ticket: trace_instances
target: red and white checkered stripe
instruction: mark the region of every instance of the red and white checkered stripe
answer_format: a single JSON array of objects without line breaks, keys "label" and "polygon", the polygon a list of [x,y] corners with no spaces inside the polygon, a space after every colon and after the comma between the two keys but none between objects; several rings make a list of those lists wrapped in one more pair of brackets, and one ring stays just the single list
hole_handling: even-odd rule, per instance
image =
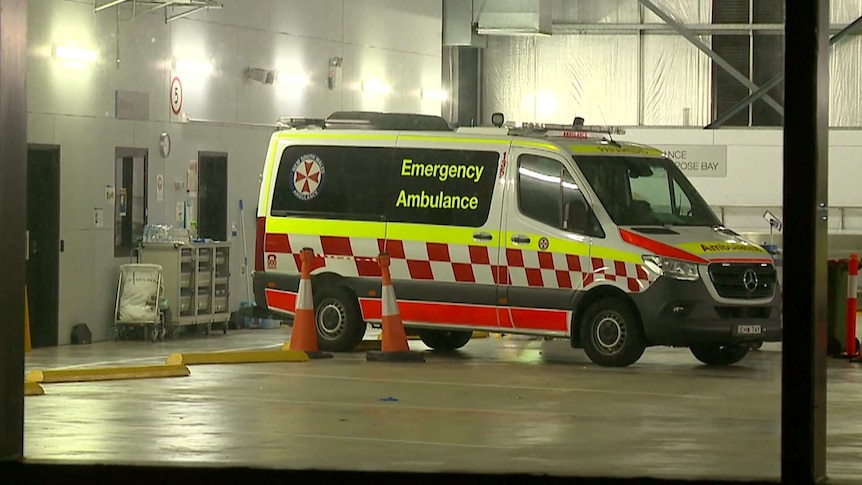
[{"label": "red and white checkered stripe", "polygon": [[497,249],[484,246],[348,237],[267,234],[265,246],[267,261],[276,260],[268,269],[297,274],[301,265],[299,253],[303,247],[313,248],[315,254],[311,273],[319,272],[322,267],[346,277],[380,277],[381,273],[376,258],[384,250],[389,253],[391,262],[390,269],[393,280],[418,280],[488,284],[507,284],[524,287],[573,289],[589,286],[603,280],[630,292],[642,292],[654,281],[654,277],[641,265],[598,258],[540,251],[506,248],[502,257],[504,264],[493,264]]}]

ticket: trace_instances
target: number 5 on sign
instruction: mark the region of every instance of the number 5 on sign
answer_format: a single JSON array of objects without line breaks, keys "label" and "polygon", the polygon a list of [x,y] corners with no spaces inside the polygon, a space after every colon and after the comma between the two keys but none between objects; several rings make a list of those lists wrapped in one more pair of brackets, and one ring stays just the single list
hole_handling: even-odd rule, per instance
[{"label": "number 5 on sign", "polygon": [[183,89],[179,77],[174,77],[170,84],[169,93],[171,110],[174,115],[180,115],[183,103]]}]

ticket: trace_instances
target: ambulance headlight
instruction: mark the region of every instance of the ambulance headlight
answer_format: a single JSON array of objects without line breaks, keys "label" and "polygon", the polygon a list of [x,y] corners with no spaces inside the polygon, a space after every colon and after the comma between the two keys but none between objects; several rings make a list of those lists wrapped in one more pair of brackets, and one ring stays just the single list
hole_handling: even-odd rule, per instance
[{"label": "ambulance headlight", "polygon": [[644,264],[648,270],[658,275],[680,280],[693,281],[699,279],[699,274],[697,264],[670,258],[661,257],[652,255],[643,255]]}]

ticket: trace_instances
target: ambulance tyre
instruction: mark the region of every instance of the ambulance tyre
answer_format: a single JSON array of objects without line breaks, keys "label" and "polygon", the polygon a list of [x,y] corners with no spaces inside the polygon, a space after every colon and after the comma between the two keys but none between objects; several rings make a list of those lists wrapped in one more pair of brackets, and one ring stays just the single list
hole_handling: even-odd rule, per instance
[{"label": "ambulance tyre", "polygon": [[439,330],[419,329],[418,332],[420,339],[425,345],[436,351],[445,352],[451,352],[459,349],[466,345],[471,339],[473,332],[471,331]]},{"label": "ambulance tyre", "polygon": [[580,326],[580,335],[581,345],[591,361],[598,365],[608,367],[627,367],[638,361],[645,351],[646,346],[643,331],[637,315],[626,301],[618,297],[609,297],[594,302],[587,308]]},{"label": "ambulance tyre", "polygon": [[350,352],[362,341],[368,324],[363,321],[357,298],[346,287],[335,285],[327,285],[314,293],[313,297],[315,306],[315,320],[318,337],[318,346],[322,352]]}]

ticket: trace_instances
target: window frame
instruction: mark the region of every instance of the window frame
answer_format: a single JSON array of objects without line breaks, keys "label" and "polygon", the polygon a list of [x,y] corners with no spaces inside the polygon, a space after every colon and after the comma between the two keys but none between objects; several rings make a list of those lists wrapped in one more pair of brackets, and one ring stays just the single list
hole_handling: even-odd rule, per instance
[{"label": "window frame", "polygon": [[[467,227],[475,229],[484,227],[491,221],[494,208],[493,202],[496,189],[496,174],[501,162],[502,153],[495,149],[436,147],[416,147],[369,145],[347,145],[295,144],[284,146],[277,155],[278,162],[273,169],[268,212],[271,217],[320,218],[331,218],[337,220],[365,222],[380,222],[398,224],[416,224],[440,227]],[[293,162],[285,157],[290,149],[307,149],[309,154],[321,149],[334,150],[382,150],[388,153],[382,162],[380,173],[384,174],[372,188],[382,193],[383,201],[379,211],[372,213],[355,213],[339,211],[325,211],[281,209],[277,207],[279,180],[282,170],[289,170],[284,166]],[[456,155],[434,156],[443,152],[462,153],[467,154],[462,159],[466,160],[468,154],[472,157],[493,156],[493,167],[487,167],[480,182],[487,185],[487,200],[483,202],[484,196],[480,197],[480,206],[487,205],[487,210],[475,221],[462,221],[449,222],[429,221],[427,217],[406,218],[402,217],[394,218],[392,208],[386,204],[393,202],[399,191],[399,185],[393,182],[402,157],[416,150],[430,153],[429,159],[438,160],[458,158]],[[387,164],[391,164],[391,171],[387,170]],[[439,209],[448,212],[452,210]]]},{"label": "window frame", "polygon": [[[578,173],[569,166],[563,159],[555,157],[550,154],[525,151],[518,154],[514,172],[514,196],[516,200],[516,207],[519,215],[526,218],[535,223],[540,224],[565,233],[600,239],[604,239],[606,235],[604,229],[593,208],[594,206],[588,195],[584,190],[585,184]],[[557,226],[552,226],[525,213],[521,204],[521,178],[520,169],[524,157],[533,157],[546,159],[555,162],[560,165],[559,201],[560,207],[560,220]],[[565,171],[578,186],[581,195],[587,207],[589,217],[592,221],[594,227],[583,232],[567,229],[562,227],[565,216],[563,204],[564,199],[562,182]]]}]

